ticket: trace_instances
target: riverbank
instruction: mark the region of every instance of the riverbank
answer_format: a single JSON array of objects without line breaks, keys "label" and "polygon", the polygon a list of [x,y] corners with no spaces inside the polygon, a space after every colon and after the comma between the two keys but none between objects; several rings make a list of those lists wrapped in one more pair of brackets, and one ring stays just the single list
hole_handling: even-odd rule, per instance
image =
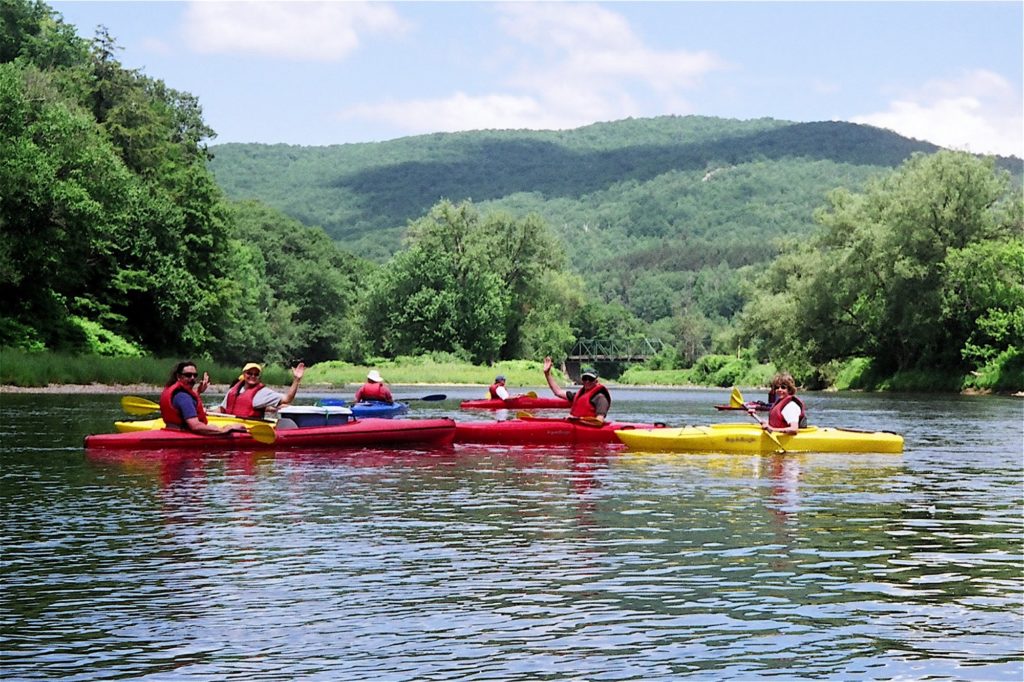
[{"label": "riverbank", "polygon": [[[0,394],[122,394],[126,395],[143,394],[156,394],[162,390],[162,386],[147,384],[93,384],[49,384],[45,386],[24,387],[9,385],[0,385]],[[303,391],[355,390],[359,384],[347,384],[342,386],[331,384],[305,384],[301,387]],[[668,386],[662,385],[640,386],[627,385],[629,388],[715,389],[723,387],[690,385],[684,386]],[[395,385],[408,386],[473,386],[486,387],[486,384],[470,383],[452,383],[404,384]],[[211,384],[207,391],[214,394],[226,393],[230,384]],[[959,392],[964,395],[987,395],[998,394],[991,391],[971,389]],[[1024,398],[1024,391],[1018,391],[1013,393],[1003,394],[1011,397]],[[608,386],[627,386],[608,381]],[[739,387],[754,390],[748,387]]]},{"label": "riverbank", "polygon": [[[158,393],[176,361],[156,358],[121,358],[65,355],[51,352],[35,353],[3,349],[0,371],[0,393]],[[367,366],[331,361],[308,366],[302,383],[303,390],[353,390],[362,384],[371,369],[379,371],[392,386],[488,386],[497,374],[505,376],[510,391],[545,386],[541,362],[526,360],[501,361],[489,366],[475,365],[453,358],[423,357],[377,360]],[[1024,397],[1024,373],[1011,366],[997,378],[974,376],[965,377],[949,372],[904,372],[892,377],[864,377],[865,364],[852,363],[862,374],[852,371],[838,374],[826,390],[923,393],[997,394]],[[734,385],[753,392],[765,389],[776,369],[771,365],[753,364],[747,359],[708,355],[692,369],[653,370],[638,366],[631,367],[613,380],[603,376],[602,381],[610,386],[662,388],[727,388]],[[203,361],[201,370],[210,374],[212,391],[224,393],[238,376],[239,367]],[[291,369],[278,365],[266,364],[262,379],[270,387],[284,387],[291,383]],[[556,381],[566,388],[573,383],[557,369],[553,372]]]}]

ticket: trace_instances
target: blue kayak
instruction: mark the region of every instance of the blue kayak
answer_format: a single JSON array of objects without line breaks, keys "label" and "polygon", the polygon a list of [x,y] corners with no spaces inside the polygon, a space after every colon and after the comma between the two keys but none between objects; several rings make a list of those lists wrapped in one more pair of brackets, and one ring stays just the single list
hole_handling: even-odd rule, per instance
[{"label": "blue kayak", "polygon": [[409,409],[408,403],[398,401],[391,403],[372,401],[362,401],[354,403],[347,403],[343,400],[326,398],[318,401],[320,406],[341,406],[350,408],[355,418],[389,418],[407,413]]},{"label": "blue kayak", "polygon": [[380,402],[374,401],[360,401],[360,402],[349,404],[348,406],[356,418],[388,418],[407,413],[409,409],[409,404],[397,401],[393,403]]}]

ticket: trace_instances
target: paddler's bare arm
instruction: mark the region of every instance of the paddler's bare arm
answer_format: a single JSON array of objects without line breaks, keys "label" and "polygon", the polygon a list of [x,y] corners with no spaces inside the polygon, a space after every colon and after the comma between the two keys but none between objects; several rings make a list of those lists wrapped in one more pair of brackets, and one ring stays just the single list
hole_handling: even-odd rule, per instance
[{"label": "paddler's bare arm", "polygon": [[552,358],[549,356],[544,358],[543,371],[549,387],[555,396],[563,399],[567,399],[566,391],[559,386],[551,375],[551,371],[553,364]]}]

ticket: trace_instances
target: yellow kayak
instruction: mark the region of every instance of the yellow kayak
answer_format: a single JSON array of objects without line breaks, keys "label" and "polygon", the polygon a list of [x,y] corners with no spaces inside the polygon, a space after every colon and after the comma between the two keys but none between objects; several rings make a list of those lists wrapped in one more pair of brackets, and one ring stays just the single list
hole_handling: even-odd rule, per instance
[{"label": "yellow kayak", "polygon": [[[164,428],[165,424],[161,418],[144,420],[118,421],[114,423],[116,430],[121,433],[132,432],[146,431]],[[270,422],[255,420],[249,420],[229,415],[224,415],[213,413],[207,413],[209,423],[219,425],[231,423],[238,423],[250,425],[257,424],[266,424]]]},{"label": "yellow kayak", "polygon": [[779,452],[780,446],[787,452],[899,453],[903,451],[903,436],[889,432],[871,432],[825,427],[812,427],[801,429],[797,435],[774,434],[778,439],[778,444],[756,424],[731,423],[646,430],[621,430],[615,432],[617,437],[632,450],[654,452],[716,452],[765,454]]}]

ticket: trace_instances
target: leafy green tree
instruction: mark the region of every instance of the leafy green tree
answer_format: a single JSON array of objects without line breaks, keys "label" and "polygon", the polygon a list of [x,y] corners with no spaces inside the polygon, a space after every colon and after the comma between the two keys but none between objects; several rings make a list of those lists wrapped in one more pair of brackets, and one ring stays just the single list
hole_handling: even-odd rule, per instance
[{"label": "leafy green tree", "polygon": [[469,204],[455,205],[443,200],[427,216],[410,225],[408,249],[398,254],[371,283],[364,311],[364,331],[376,346],[377,352],[391,356],[418,354],[433,351],[448,351],[465,354],[477,361],[493,361],[505,340],[505,321],[510,304],[510,296],[503,288],[498,274],[488,268],[484,256],[486,252],[479,216]]},{"label": "leafy green tree", "polygon": [[[827,207],[816,215],[823,228],[820,236],[779,259],[763,279],[760,290],[744,311],[744,324],[751,338],[760,339],[769,356],[779,364],[808,371],[829,361],[860,356],[872,357],[879,372],[890,373],[908,369],[961,368],[972,322],[985,318],[988,302],[959,320],[949,318],[954,298],[946,285],[950,277],[962,284],[964,263],[976,258],[993,265],[992,252],[981,243],[1004,243],[1022,228],[1006,207],[1019,201],[1020,189],[1011,190],[1008,175],[995,169],[991,160],[979,159],[963,153],[941,152],[930,156],[916,155],[890,175],[872,182],[862,195],[839,189],[829,195]],[[1014,300],[1009,292],[1000,292],[995,298]],[[1012,257],[1002,267],[1002,272],[1012,271]],[[1008,255],[1012,250],[995,249]]]},{"label": "leafy green tree", "polygon": [[[408,248],[400,253],[372,280],[363,311],[366,332],[376,352],[393,355],[441,351],[461,353],[481,363],[521,354],[525,348],[564,343],[564,328],[555,323],[553,312],[560,305],[544,287],[562,262],[562,253],[539,220],[531,215],[518,221],[501,212],[482,216],[470,202],[455,204],[444,200],[408,228]],[[525,337],[519,333],[524,327],[529,331]]]},{"label": "leafy green tree", "polygon": [[293,362],[301,359],[307,362],[317,362],[346,356],[348,344],[359,332],[355,311],[359,284],[378,268],[343,251],[320,229],[307,227],[256,201],[231,204],[230,213],[234,227],[236,256],[233,261],[231,290],[237,303],[230,317],[231,323],[225,333],[224,357],[238,360],[256,357],[270,361]]},{"label": "leafy green tree", "polygon": [[987,364],[1003,351],[1009,349],[1024,351],[1024,239],[1018,237],[1004,242],[995,240],[973,243],[961,249],[951,251],[946,259],[942,292],[943,317],[956,331],[957,335],[965,339],[962,351],[963,357],[977,367]]},{"label": "leafy green tree", "polygon": [[102,312],[109,307],[96,283],[113,275],[118,230],[124,227],[132,206],[131,178],[110,146],[87,114],[62,98],[46,74],[31,66],[10,63],[0,65],[0,149],[5,149],[0,169],[0,221],[4,236],[0,250],[0,280],[7,292],[0,303],[0,315],[5,319],[0,342],[74,347],[81,339],[67,318],[78,306]]},{"label": "leafy green tree", "polygon": [[73,349],[84,347],[83,326],[71,318],[94,322],[130,342],[140,342],[155,353],[210,353],[216,346],[224,321],[229,225],[224,219],[219,190],[205,165],[207,154],[197,138],[207,133],[190,98],[170,93],[156,82],[121,67],[112,57],[115,47],[105,34],[90,48],[40,4],[8,2],[3,5],[4,18],[17,17],[3,29],[14,45],[5,45],[5,55],[17,55],[13,61],[0,65],[0,139],[5,153],[2,168],[4,193],[0,200],[4,255],[20,254],[0,270],[0,275],[13,293],[0,304],[0,342]]},{"label": "leafy green tree", "polygon": [[586,302],[582,277],[562,271],[549,271],[539,276],[537,282],[538,288],[531,298],[525,318],[517,331],[521,358],[566,357],[576,341],[576,335],[570,322]]}]

